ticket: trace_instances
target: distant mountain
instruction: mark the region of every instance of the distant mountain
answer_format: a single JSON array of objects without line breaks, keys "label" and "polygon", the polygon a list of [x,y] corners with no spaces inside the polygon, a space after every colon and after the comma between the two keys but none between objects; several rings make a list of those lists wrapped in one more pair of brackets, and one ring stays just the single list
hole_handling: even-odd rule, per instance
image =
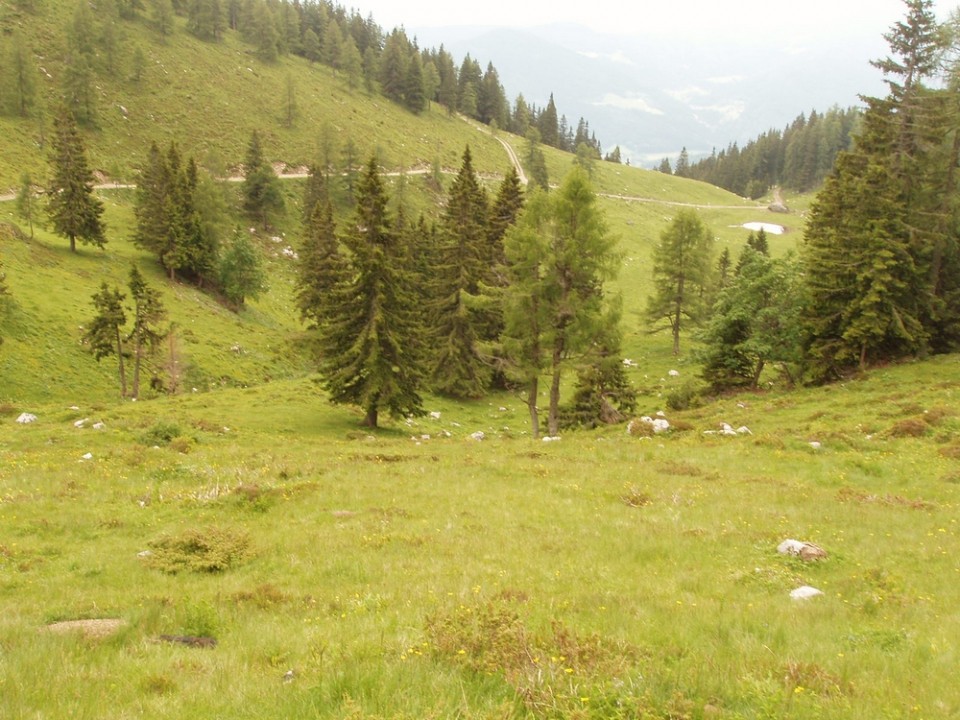
[{"label": "distant mountain", "polygon": [[634,38],[601,34],[579,26],[551,25],[521,30],[497,28],[435,28],[413,31],[422,47],[442,44],[458,58],[468,53],[483,65],[492,60],[511,101],[522,91],[526,100],[543,107],[552,91],[559,110],[574,128],[581,115],[587,120],[606,152],[617,145],[633,163],[648,166],[667,156],[673,161],[683,146],[693,158],[727,146],[731,141],[744,142],[772,127],[783,128],[802,112],[859,104],[858,93],[883,94],[882,77],[868,62],[886,52],[882,37],[822,38],[792,45],[788,34],[731,41],[729,37],[687,44],[681,37],[643,36]]}]

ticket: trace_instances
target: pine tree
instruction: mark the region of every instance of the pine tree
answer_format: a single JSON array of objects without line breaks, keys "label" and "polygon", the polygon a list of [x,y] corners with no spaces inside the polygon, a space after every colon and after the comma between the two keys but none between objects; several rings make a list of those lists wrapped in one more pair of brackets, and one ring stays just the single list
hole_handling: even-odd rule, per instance
[{"label": "pine tree", "polygon": [[[690,173],[690,169],[689,156],[686,147],[683,147],[676,163],[673,174],[678,177],[689,177]],[[661,163],[661,167],[663,168],[663,163]]]},{"label": "pine tree", "polygon": [[127,387],[125,374],[122,329],[127,321],[123,305],[124,295],[116,288],[110,289],[105,280],[99,292],[93,294],[92,301],[97,313],[84,332],[84,341],[89,344],[94,355],[98,362],[103,358],[115,354],[118,360],[118,368],[121,390],[121,397],[126,397]]},{"label": "pine tree", "polygon": [[679,356],[681,333],[687,321],[697,321],[701,314],[701,299],[707,286],[712,240],[711,234],[695,210],[682,209],[661,234],[653,256],[653,276],[655,292],[648,300],[646,315],[654,330],[658,322],[666,320],[673,336],[673,354]]},{"label": "pine tree", "polygon": [[283,208],[283,198],[276,173],[264,157],[259,133],[255,130],[251,136],[245,160],[244,171],[244,180],[241,187],[241,192],[244,212],[253,220],[259,223],[261,227],[267,228],[270,214]]},{"label": "pine tree", "polygon": [[321,329],[321,372],[324,386],[334,404],[358,404],[365,414],[363,425],[376,428],[382,409],[394,417],[424,414],[419,391],[423,375],[422,329],[418,316],[409,255],[400,244],[387,210],[389,200],[375,161],[372,157],[359,182],[355,213],[342,238],[348,252],[349,280],[335,289],[329,319]]},{"label": "pine tree", "polygon": [[89,168],[82,140],[72,115],[66,110],[62,110],[55,121],[55,132],[53,140],[53,176],[47,191],[49,198],[48,211],[56,233],[69,238],[71,251],[76,252],[76,239],[86,244],[92,244],[101,248],[106,244],[105,229],[101,218],[104,208],[102,203],[93,193],[93,174]]},{"label": "pine tree", "polygon": [[163,305],[159,291],[148,285],[136,265],[132,265],[129,279],[130,296],[134,303],[133,326],[127,340],[133,342],[133,354],[134,362],[131,395],[134,400],[139,399],[141,369],[145,356],[153,353],[166,333],[158,326],[166,317],[166,311]]}]

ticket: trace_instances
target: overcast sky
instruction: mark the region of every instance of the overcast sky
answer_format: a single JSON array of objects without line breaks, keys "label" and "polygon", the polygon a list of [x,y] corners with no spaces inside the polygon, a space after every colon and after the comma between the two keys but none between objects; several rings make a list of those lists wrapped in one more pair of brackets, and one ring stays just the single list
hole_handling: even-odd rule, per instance
[{"label": "overcast sky", "polygon": [[[365,17],[371,12],[377,23],[387,31],[401,24],[413,35],[420,28],[463,25],[521,27],[556,22],[582,24],[599,31],[627,35],[641,35],[652,32],[676,35],[679,42],[707,35],[727,34],[734,40],[760,34],[767,37],[781,35],[794,39],[819,35],[880,35],[906,14],[902,0],[805,0],[801,3],[785,0],[648,0],[629,4],[619,0],[570,0],[483,0],[478,3],[455,0],[353,0],[342,4],[354,7]],[[934,5],[940,19],[944,19],[958,0],[936,0]]]}]

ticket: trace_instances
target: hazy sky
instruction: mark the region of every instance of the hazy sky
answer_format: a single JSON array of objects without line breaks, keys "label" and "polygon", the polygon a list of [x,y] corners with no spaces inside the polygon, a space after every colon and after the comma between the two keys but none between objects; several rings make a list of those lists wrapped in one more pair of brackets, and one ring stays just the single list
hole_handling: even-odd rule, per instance
[{"label": "hazy sky", "polygon": [[[766,37],[781,35],[795,40],[802,36],[855,34],[861,36],[880,35],[906,14],[902,0],[805,0],[801,3],[777,0],[651,0],[629,3],[618,0],[485,0],[478,2],[454,0],[353,0],[342,4],[355,7],[365,18],[371,11],[377,23],[386,30],[402,24],[414,35],[418,28],[456,25],[521,27],[552,22],[578,23],[599,31],[630,35],[654,32],[675,34],[679,40],[707,35],[728,34],[732,41],[763,33]],[[958,0],[937,0],[934,5],[939,18],[943,20]]]}]

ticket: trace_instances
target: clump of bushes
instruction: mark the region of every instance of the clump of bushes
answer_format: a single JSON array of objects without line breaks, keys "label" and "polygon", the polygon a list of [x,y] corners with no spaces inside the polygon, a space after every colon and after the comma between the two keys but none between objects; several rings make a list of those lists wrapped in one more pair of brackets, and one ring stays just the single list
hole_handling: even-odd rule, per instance
[{"label": "clump of bushes", "polygon": [[174,535],[163,536],[149,543],[151,553],[147,558],[149,565],[163,572],[174,574],[185,571],[212,573],[222,572],[236,565],[246,557],[249,551],[250,543],[247,533],[227,528],[211,527],[209,528],[191,528]]}]

